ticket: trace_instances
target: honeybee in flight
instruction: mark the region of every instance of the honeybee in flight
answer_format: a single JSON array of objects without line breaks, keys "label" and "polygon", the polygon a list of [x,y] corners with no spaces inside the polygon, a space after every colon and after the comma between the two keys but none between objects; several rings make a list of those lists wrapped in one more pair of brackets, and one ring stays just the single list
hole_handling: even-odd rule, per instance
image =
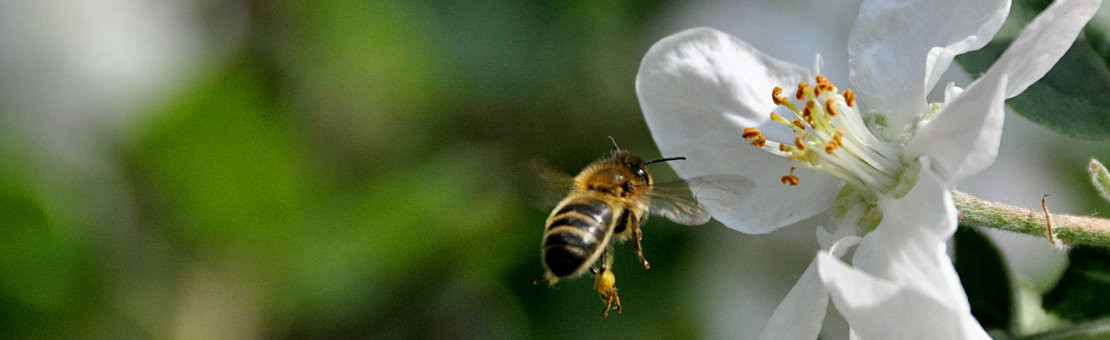
[{"label": "honeybee in flight", "polygon": [[559,202],[547,218],[542,243],[542,257],[545,273],[535,283],[546,280],[552,285],[563,279],[575,278],[588,271],[596,277],[594,286],[604,302],[603,317],[613,308],[622,312],[612,267],[613,240],[621,242],[631,240],[637,257],[645,269],[651,268],[642,251],[641,242],[643,235],[640,227],[650,213],[663,216],[683,225],[702,225],[710,220],[711,214],[694,199],[691,191],[705,193],[710,197],[719,197],[722,187],[732,191],[725,194],[736,194],[751,188],[751,181],[741,176],[716,175],[659,184],[654,183],[646,166],[653,163],[681,160],[685,157],[672,157],[646,161],[618,147],[614,139],[609,137],[613,147],[611,156],[593,162],[574,177],[545,169],[544,177],[555,184],[569,190],[569,194]]}]

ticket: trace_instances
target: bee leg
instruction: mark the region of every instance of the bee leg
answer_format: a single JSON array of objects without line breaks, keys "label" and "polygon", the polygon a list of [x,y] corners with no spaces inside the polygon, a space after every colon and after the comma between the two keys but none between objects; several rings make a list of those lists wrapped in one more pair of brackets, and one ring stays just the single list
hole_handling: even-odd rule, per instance
[{"label": "bee leg", "polygon": [[611,256],[612,247],[607,252],[602,255],[601,263],[596,269],[591,267],[591,272],[595,273],[595,288],[599,293],[605,302],[605,306],[602,313],[602,318],[607,318],[608,311],[615,307],[619,314],[622,310],[619,297],[615,285],[615,276],[610,269],[612,259]]},{"label": "bee leg", "polygon": [[555,285],[558,281],[558,277],[555,276],[549,272],[547,272],[533,281],[533,285],[538,285],[545,280],[548,281],[549,286],[551,286]]},{"label": "bee leg", "polygon": [[641,242],[643,235],[642,230],[638,227],[632,229],[633,236],[632,234],[633,247],[636,254],[639,260],[643,265],[645,269],[650,269],[650,265],[646,259],[645,259],[642,251]]},{"label": "bee leg", "polygon": [[602,312],[602,317],[606,319],[608,311],[614,308],[620,313],[622,309],[620,301],[615,284],[615,277],[611,271],[603,268],[601,272],[597,276],[595,280],[595,287],[605,302],[605,306]]}]

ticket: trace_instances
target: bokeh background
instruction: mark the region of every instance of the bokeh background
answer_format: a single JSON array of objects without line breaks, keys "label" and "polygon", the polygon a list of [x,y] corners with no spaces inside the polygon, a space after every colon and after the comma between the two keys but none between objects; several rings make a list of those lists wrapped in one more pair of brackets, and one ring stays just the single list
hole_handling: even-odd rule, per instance
[{"label": "bokeh background", "polygon": [[[639,111],[633,82],[642,56],[655,41],[684,28],[707,25],[728,31],[783,59],[808,66],[821,52],[831,79],[846,79],[844,43],[858,2],[791,1],[680,3],[656,0],[543,2],[537,1],[263,1],[193,0],[162,3],[137,0],[0,1],[0,338],[610,338],[753,338],[812,257],[816,246],[811,222],[766,235],[743,235],[716,223],[690,229],[656,217],[645,226],[644,252],[653,268],[643,271],[628,246],[617,247],[616,271],[625,312],[600,319],[601,304],[588,279],[564,282],[553,288],[531,284],[542,272],[538,249],[548,208],[536,203],[539,180],[531,164],[537,159],[570,173],[610,151],[607,136],[648,159],[659,155]],[[1086,159],[1102,151],[1097,144],[1070,140],[1011,115],[1003,147],[1001,162],[968,187],[982,195],[1034,208],[1044,192],[1052,193],[1056,211],[1092,212],[1099,204],[1077,199]],[[1049,289],[1066,260],[1036,238],[1010,237],[1019,256],[1007,258],[1014,263],[1044,262],[1014,274],[1036,289]],[[846,333],[843,323],[832,319],[827,330],[835,339]],[[658,180],[676,179],[666,166],[653,167]]]}]

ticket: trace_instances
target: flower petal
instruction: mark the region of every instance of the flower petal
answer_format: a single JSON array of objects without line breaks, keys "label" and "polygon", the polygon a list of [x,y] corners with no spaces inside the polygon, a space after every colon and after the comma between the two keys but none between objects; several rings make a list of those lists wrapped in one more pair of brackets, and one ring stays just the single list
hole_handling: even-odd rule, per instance
[{"label": "flower petal", "polygon": [[828,291],[820,279],[817,269],[817,260],[815,259],[807,268],[800,278],[774,312],[760,334],[759,339],[816,339],[820,333],[825,315],[829,298]]},{"label": "flower petal", "polygon": [[1005,93],[1007,99],[1016,96],[1045,75],[1071,46],[1084,26],[1098,10],[1101,0],[1061,0],[1053,3],[1027,25],[1007,49],[979,80],[994,81],[989,79],[1004,76],[1009,78]]},{"label": "flower petal", "polygon": [[897,1],[867,0],[862,4],[849,38],[850,78],[861,103],[870,109],[886,113],[893,131],[901,131],[901,127],[926,109],[926,95],[934,87],[940,76],[949,66],[954,56],[986,45],[1001,26],[1009,10],[1010,1],[998,0]]},{"label": "flower petal", "polygon": [[955,232],[957,212],[947,186],[940,177],[929,170],[929,158],[920,159],[921,169],[915,185],[904,197],[881,199],[878,206],[883,212],[882,220],[877,228],[866,235],[856,250],[853,260],[854,266],[881,278],[927,290],[939,288],[937,297],[961,297],[966,307],[966,298],[946,251],[946,241]]},{"label": "flower petal", "polygon": [[866,339],[989,339],[987,335],[968,312],[955,311],[940,301],[922,293],[872,276],[849,266],[825,252],[820,252],[816,260],[821,278],[826,284],[834,304],[851,326],[853,338]]},{"label": "flower petal", "polygon": [[978,172],[993,163],[998,153],[1004,118],[1004,99],[1008,78],[1003,74],[1002,77],[984,77],[973,83],[937,113],[936,117],[921,124],[917,132],[905,146],[904,155],[910,158],[926,155],[934,162],[934,168],[945,180],[949,184]]},{"label": "flower petal", "polygon": [[947,186],[942,179],[930,171],[927,157],[923,157],[917,184],[902,198],[887,198],[880,201],[879,206],[883,212],[882,221],[876,229],[866,235],[856,250],[853,260],[854,270],[828,254],[819,255],[819,271],[839,311],[863,338],[951,338],[986,337],[984,331],[971,314],[966,295],[946,250],[946,241],[956,229],[956,211]]},{"label": "flower petal", "polygon": [[733,174],[751,178],[755,184],[753,195],[756,199],[726,207],[709,207],[719,221],[735,229],[748,233],[765,233],[814,215],[828,208],[841,182],[822,174],[801,170],[795,173],[804,185],[796,187],[786,187],[780,183],[780,177],[788,172],[792,163],[751,146],[740,137],[744,127],[762,128],[774,124],[767,117],[772,110],[771,91],[775,86],[789,86],[810,78],[811,72],[799,66],[773,59],[740,40],[725,33],[706,28],[696,28],[672,35],[656,43],[645,55],[636,80],[636,88],[645,119],[662,154],[669,156],[685,156],[688,160],[669,163],[682,178],[719,174]]}]

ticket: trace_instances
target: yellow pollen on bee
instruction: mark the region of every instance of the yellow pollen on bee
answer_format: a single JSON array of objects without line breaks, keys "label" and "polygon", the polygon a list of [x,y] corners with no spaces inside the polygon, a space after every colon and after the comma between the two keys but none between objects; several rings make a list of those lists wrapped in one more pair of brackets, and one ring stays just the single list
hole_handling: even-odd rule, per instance
[{"label": "yellow pollen on bee", "polygon": [[798,177],[793,174],[795,167],[791,167],[789,174],[785,175],[781,177],[781,182],[788,185],[793,186],[797,186],[799,182],[799,181]]}]

